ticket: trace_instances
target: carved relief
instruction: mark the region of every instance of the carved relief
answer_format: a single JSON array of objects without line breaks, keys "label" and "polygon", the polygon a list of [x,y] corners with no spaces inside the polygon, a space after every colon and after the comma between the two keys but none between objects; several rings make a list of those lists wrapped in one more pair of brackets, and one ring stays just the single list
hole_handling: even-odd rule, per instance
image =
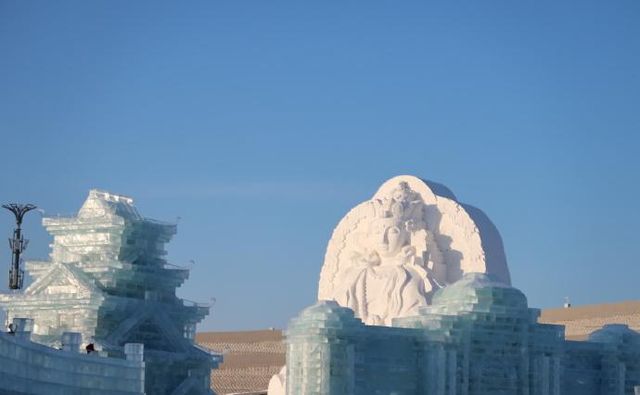
[{"label": "carved relief", "polygon": [[[337,225],[328,244],[319,284],[318,300],[334,300],[343,307],[349,307],[365,324],[390,326],[393,318],[412,315],[418,312],[418,308],[430,304],[434,291],[456,281],[469,272],[491,273],[497,281],[510,284],[510,278],[500,236],[494,225],[482,211],[474,207],[461,205],[443,185],[435,184],[440,193],[436,194],[426,182],[414,176],[397,176],[382,185],[372,199],[356,206]],[[284,395],[286,386],[286,366],[274,376],[269,385],[269,395]]]},{"label": "carved relief", "polygon": [[400,176],[387,181],[372,199],[357,206],[338,224],[328,245],[320,280],[318,298],[337,301],[341,306],[350,307],[366,324],[390,326],[393,318],[415,314],[421,306],[429,305],[434,291],[458,279],[466,272],[488,272],[478,228],[463,207],[454,200],[435,195],[424,181],[410,176]]}]

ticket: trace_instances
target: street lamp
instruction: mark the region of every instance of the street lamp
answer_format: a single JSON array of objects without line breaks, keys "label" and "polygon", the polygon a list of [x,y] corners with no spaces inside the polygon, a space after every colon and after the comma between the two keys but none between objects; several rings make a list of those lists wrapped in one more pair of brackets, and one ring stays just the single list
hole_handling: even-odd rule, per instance
[{"label": "street lamp", "polygon": [[28,242],[23,236],[21,232],[21,226],[24,215],[29,211],[34,210],[37,206],[30,204],[19,204],[13,203],[3,205],[1,206],[14,214],[16,222],[16,228],[14,229],[13,238],[9,240],[10,249],[12,250],[12,262],[9,271],[9,288],[14,290],[22,288],[23,280],[23,271],[21,267],[21,263],[20,256],[24,251],[27,248]]}]

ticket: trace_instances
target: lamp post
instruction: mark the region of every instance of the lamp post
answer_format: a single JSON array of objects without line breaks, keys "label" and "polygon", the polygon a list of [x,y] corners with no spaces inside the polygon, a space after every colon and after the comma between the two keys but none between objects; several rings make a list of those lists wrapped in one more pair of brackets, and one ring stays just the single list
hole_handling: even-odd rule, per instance
[{"label": "lamp post", "polygon": [[1,206],[14,214],[16,222],[16,228],[14,229],[13,238],[9,240],[9,244],[12,251],[12,260],[9,272],[9,288],[14,290],[22,288],[23,280],[23,271],[21,267],[21,261],[20,256],[28,246],[28,240],[24,239],[21,230],[21,226],[24,215],[28,212],[36,208],[36,206],[31,204],[20,204],[13,203],[3,205]]}]

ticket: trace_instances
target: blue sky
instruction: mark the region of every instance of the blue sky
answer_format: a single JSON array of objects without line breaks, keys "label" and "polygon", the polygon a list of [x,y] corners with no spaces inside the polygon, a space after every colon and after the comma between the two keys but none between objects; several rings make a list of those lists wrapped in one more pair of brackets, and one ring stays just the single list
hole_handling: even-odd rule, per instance
[{"label": "blue sky", "polygon": [[[253,329],[284,326],[289,318],[314,301],[325,248],[334,226],[352,206],[370,197],[384,180],[398,174],[412,174],[448,185],[460,200],[483,209],[501,230],[514,285],[526,292],[532,307],[560,306],[567,295],[575,305],[638,299],[640,198],[640,1],[567,1],[397,2],[201,1],[179,2],[138,1],[0,1],[0,201],[34,202],[49,213],[74,214],[92,187],[133,196],[143,215],[170,221],[180,217],[178,234],[167,250],[173,264],[195,261],[191,277],[178,294],[195,301],[218,300],[201,330]],[[27,257],[46,257],[50,240],[33,213],[24,226],[32,241]],[[0,233],[11,233],[11,217],[0,215]],[[9,265],[9,249],[0,254]]]}]

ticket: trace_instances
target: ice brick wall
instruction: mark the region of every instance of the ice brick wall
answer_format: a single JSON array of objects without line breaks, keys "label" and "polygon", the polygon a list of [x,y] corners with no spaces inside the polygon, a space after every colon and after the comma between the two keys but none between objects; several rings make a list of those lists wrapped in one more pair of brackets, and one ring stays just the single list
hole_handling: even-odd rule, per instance
[{"label": "ice brick wall", "polygon": [[292,321],[287,332],[287,366],[288,372],[287,393],[303,395],[310,394],[412,394],[423,393],[423,383],[429,367],[437,372],[438,366],[425,364],[420,356],[435,347],[430,343],[421,341],[420,330],[374,326],[365,326],[350,309],[341,307],[333,301],[320,301],[316,305],[304,310],[300,316]]},{"label": "ice brick wall", "polygon": [[7,333],[0,333],[0,394],[11,393],[58,395],[75,394],[110,395],[144,395],[144,363],[140,362],[89,355],[50,348]]}]

